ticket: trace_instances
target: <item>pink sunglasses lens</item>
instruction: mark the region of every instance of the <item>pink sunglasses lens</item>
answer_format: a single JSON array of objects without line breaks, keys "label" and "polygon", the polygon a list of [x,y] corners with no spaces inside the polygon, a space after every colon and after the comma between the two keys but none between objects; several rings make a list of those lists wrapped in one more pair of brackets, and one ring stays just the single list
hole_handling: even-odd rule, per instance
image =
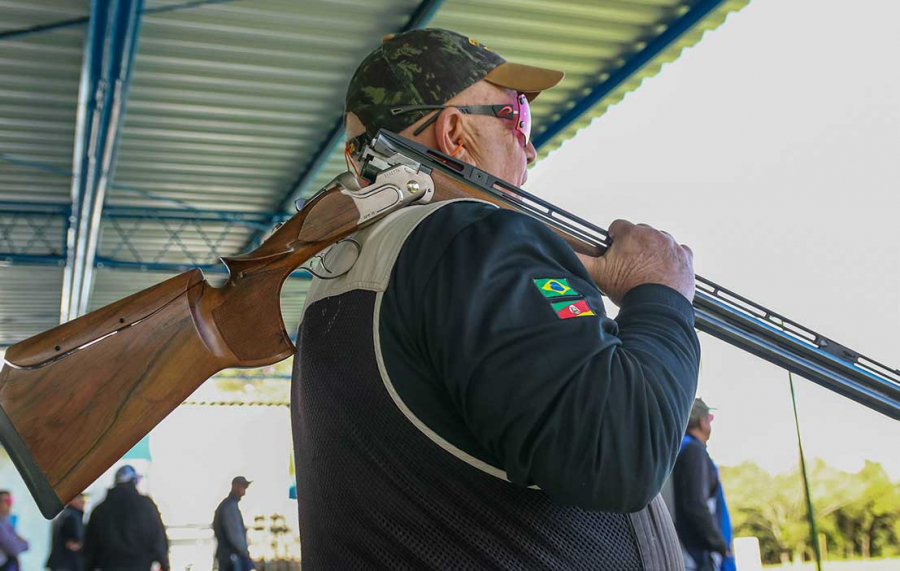
[{"label": "pink sunglasses lens", "polygon": [[527,98],[524,94],[519,94],[517,101],[518,112],[517,117],[517,123],[516,127],[524,136],[526,145],[530,142],[531,130],[532,125],[531,120],[530,107]]}]

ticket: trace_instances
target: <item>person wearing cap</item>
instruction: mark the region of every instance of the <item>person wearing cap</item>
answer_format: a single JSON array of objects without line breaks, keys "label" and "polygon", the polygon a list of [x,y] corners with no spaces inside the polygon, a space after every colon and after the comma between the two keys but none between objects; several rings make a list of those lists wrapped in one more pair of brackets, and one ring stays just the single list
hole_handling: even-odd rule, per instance
[{"label": "person wearing cap", "polygon": [[[361,248],[355,264],[341,277],[311,282],[299,331],[292,386],[292,416],[304,571],[351,569],[680,569],[683,563],[675,531],[658,492],[673,466],[696,388],[700,347],[693,326],[691,253],[665,233],[619,220],[612,225],[613,246],[603,258],[579,258],[561,238],[528,216],[470,200],[407,207],[354,235]],[[361,62],[349,84],[345,104],[346,152],[358,170],[361,151],[380,128],[390,130],[517,185],[523,184],[536,154],[531,139],[530,103],[562,79],[563,73],[509,62],[480,42],[447,30],[423,29],[388,37]],[[616,320],[606,317],[600,290],[621,308]]]},{"label": "person wearing cap", "polygon": [[690,571],[709,571],[734,569],[730,551],[730,521],[716,465],[708,454],[706,445],[710,437],[713,418],[710,407],[698,397],[692,407],[686,431],[672,476],[674,500],[675,525],[683,548],[686,568]]},{"label": "person wearing cap", "polygon": [[89,571],[149,571],[155,561],[163,571],[169,571],[168,538],[157,507],[151,498],[139,493],[137,486],[141,478],[131,465],[124,465],[115,472],[115,485],[109,489],[105,498],[91,511],[86,530],[83,550],[85,569]]},{"label": "person wearing cap", "polygon": [[10,518],[13,501],[12,493],[7,490],[0,490],[0,571],[20,571],[18,556],[29,549],[29,543],[17,533]]},{"label": "person wearing cap", "polygon": [[246,571],[255,567],[249,553],[247,539],[247,533],[241,512],[238,504],[245,494],[251,482],[242,476],[237,476],[232,480],[230,493],[219,505],[215,511],[213,522],[213,529],[217,541],[216,556],[219,571]]},{"label": "person wearing cap", "polygon": [[82,549],[85,535],[84,515],[85,499],[84,494],[78,494],[53,521],[51,528],[51,549],[45,567],[52,571],[82,571],[83,567]]}]

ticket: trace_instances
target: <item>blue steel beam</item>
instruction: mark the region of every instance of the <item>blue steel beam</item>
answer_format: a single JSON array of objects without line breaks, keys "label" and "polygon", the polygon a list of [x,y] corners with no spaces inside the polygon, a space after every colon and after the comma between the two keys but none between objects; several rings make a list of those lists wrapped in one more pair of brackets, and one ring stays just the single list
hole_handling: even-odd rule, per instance
[{"label": "blue steel beam", "polygon": [[[90,20],[90,16],[81,16],[47,24],[43,24],[22,28],[0,32],[0,40],[4,40],[72,27],[88,24]],[[236,0],[192,0],[192,1],[146,9],[141,11],[142,15],[161,13],[174,11],[197,7],[210,4],[218,4],[232,2]]]},{"label": "blue steel beam", "polygon": [[[281,212],[292,212],[294,203],[297,198],[303,195],[337,147],[344,133],[342,115],[335,123],[307,166],[285,192],[277,210]],[[424,27],[431,21],[445,0],[423,0],[417,7],[399,33],[405,32]],[[261,242],[266,232],[260,231],[253,235],[242,250],[248,251]],[[269,229],[280,220],[273,218],[268,225]]]},{"label": "blue steel beam", "polygon": [[[200,265],[182,264],[159,262],[149,262],[145,263],[102,257],[96,257],[96,268],[103,268],[160,272],[180,273],[196,268],[200,268],[203,272],[213,274],[227,274],[228,270],[224,264],[208,264]],[[313,276],[304,270],[296,270],[290,276],[291,279],[298,279],[309,280]]]},{"label": "blue steel beam", "polygon": [[57,266],[63,266],[66,260],[65,255],[31,255],[7,253],[0,252],[0,267],[6,267],[16,265],[39,265],[44,266],[48,265]]},{"label": "blue steel beam", "polygon": [[[274,212],[236,211],[205,209],[150,208],[126,206],[107,206],[104,210],[104,219],[110,218],[123,219],[156,219],[170,221],[181,221],[186,219],[192,222],[213,222],[222,221],[244,225],[254,228],[263,228],[263,223],[274,217],[280,220],[288,219],[291,214]],[[72,206],[68,203],[46,202],[34,202],[0,201],[0,214],[21,215],[70,216]]]},{"label": "blue steel beam", "polygon": [[560,118],[534,137],[534,145],[538,149],[559,134],[606,96],[626,81],[659,54],[677,41],[712,12],[723,4],[725,0],[701,0],[694,5],[684,14],[673,21],[664,32],[654,38],[641,50],[632,56],[620,67],[610,74],[608,78],[595,86],[590,93],[578,101],[573,108],[562,114]]},{"label": "blue steel beam", "polygon": [[93,271],[103,206],[110,176],[114,167],[120,129],[124,119],[126,103],[138,40],[143,0],[92,0],[91,17],[85,43],[73,158],[71,226],[67,236],[67,256],[61,304],[61,323],[85,313],[92,284]]},{"label": "blue steel beam", "polygon": [[[213,216],[227,222],[234,222],[251,226],[260,231],[266,231],[273,225],[269,223],[273,219],[279,222],[291,216],[283,212],[243,212],[222,210],[200,209],[183,200],[159,195],[152,192],[124,184],[114,182],[108,185],[114,189],[138,195],[148,199],[160,202],[167,202],[178,205],[180,209],[140,209],[150,212],[159,212],[158,218],[168,219],[173,218],[181,219],[195,215],[198,221]],[[72,178],[75,174],[70,170],[49,163],[27,160],[0,152],[0,160],[18,166],[35,169],[50,174]],[[106,207],[104,213],[111,209],[117,211],[136,207]],[[20,206],[36,203],[10,202],[11,205]],[[243,220],[248,217],[255,221]],[[66,208],[70,210],[70,205],[66,203]]]}]

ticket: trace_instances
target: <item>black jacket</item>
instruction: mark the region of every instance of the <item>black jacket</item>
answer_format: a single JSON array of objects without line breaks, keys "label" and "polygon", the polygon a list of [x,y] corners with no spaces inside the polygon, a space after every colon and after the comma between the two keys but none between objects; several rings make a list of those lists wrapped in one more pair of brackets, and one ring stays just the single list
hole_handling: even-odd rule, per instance
[{"label": "black jacket", "polygon": [[679,538],[685,548],[694,557],[706,558],[705,552],[718,552],[724,555],[728,548],[724,540],[717,520],[709,508],[709,503],[715,501],[720,483],[717,472],[704,444],[696,440],[690,440],[678,456],[672,476],[675,496],[675,523]]},{"label": "black jacket", "polygon": [[149,571],[153,561],[159,562],[164,571],[169,570],[168,549],[168,539],[157,507],[149,497],[141,495],[132,483],[121,483],[110,489],[105,500],[96,507],[91,514],[87,526],[84,550],[86,569],[90,571],[97,569],[104,571]]},{"label": "black jacket", "polygon": [[221,561],[228,561],[231,555],[235,554],[246,560],[250,559],[246,537],[246,530],[238,504],[241,499],[231,494],[220,503],[215,512],[213,524],[213,529],[217,542],[216,557]]},{"label": "black jacket", "polygon": [[657,494],[673,465],[696,390],[699,349],[690,303],[678,292],[657,284],[641,285],[627,294],[616,320],[606,317],[600,292],[569,246],[544,225],[523,215],[473,202],[409,207],[358,235],[362,256],[344,277],[312,283],[298,336],[292,392],[292,408],[299,508],[304,569],[567,569],[663,570],[679,568],[683,562],[675,531]]},{"label": "black jacket", "polygon": [[64,510],[55,518],[52,524],[51,550],[45,566],[52,570],[58,570],[81,571],[83,569],[82,552],[81,548],[74,551],[65,546],[69,542],[83,543],[85,535],[85,528],[83,520],[84,515],[83,511],[67,505]]}]

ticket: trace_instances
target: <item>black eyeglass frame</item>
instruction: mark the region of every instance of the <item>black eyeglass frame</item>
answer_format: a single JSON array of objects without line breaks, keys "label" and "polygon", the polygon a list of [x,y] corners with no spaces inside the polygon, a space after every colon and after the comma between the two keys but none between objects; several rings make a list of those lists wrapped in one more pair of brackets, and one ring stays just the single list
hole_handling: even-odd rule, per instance
[{"label": "black eyeglass frame", "polygon": [[415,130],[413,134],[414,136],[419,134],[436,120],[439,116],[441,111],[448,108],[455,108],[466,114],[492,116],[503,119],[517,121],[517,116],[519,112],[513,104],[507,103],[502,104],[462,106],[454,105],[412,105],[395,107],[390,110],[391,115],[394,116],[407,112],[423,110],[438,110],[432,116]]}]

